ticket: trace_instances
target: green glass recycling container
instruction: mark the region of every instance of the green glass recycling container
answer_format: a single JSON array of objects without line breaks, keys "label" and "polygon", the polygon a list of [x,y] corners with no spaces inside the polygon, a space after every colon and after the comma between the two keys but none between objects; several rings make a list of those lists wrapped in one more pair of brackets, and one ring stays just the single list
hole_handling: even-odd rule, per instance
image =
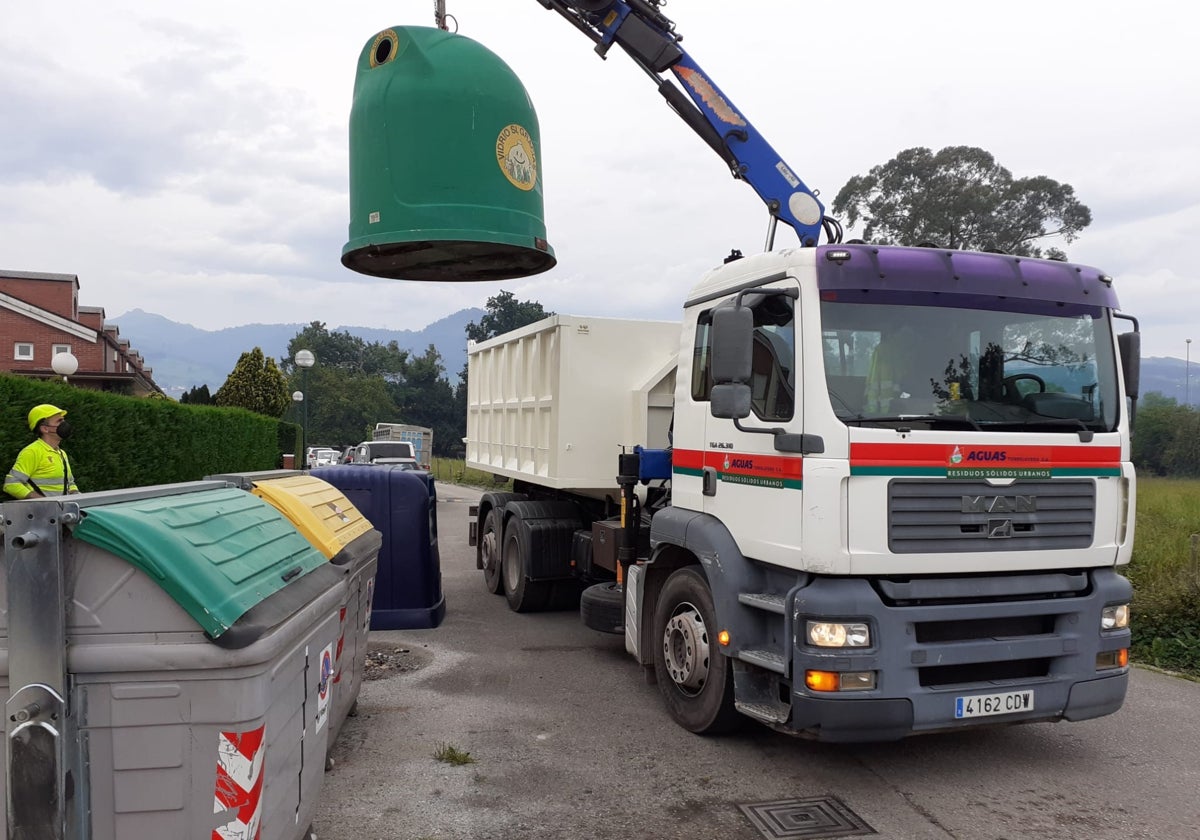
[{"label": "green glass recycling container", "polygon": [[350,237],[341,254],[344,266],[371,276],[422,281],[485,281],[530,276],[550,269],[557,263],[545,233],[539,127],[535,109],[521,81],[502,59],[474,40],[433,27],[392,27],[376,34],[365,45],[359,57],[350,122]]}]

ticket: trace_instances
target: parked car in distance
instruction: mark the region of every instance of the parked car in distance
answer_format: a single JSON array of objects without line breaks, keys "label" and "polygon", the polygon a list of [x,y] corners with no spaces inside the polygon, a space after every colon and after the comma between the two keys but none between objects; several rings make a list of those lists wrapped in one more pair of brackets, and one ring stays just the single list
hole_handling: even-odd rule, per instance
[{"label": "parked car in distance", "polygon": [[354,462],[354,454],[356,450],[356,446],[346,446],[342,452],[338,463],[343,464],[350,464]]},{"label": "parked car in distance", "polygon": [[381,458],[404,458],[416,460],[413,445],[407,441],[364,441],[357,446],[353,457],[353,464],[367,464],[374,463]]},{"label": "parked car in distance", "polygon": [[330,448],[320,448],[315,450],[309,460],[309,467],[331,466],[337,464],[340,454],[337,450]]}]

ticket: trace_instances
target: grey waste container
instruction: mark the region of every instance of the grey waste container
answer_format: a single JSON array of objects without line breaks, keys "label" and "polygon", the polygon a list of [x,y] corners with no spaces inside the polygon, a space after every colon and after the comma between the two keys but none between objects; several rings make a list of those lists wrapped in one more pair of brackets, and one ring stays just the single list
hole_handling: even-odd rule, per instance
[{"label": "grey waste container", "polygon": [[331,564],[276,509],[250,494],[216,481],[3,504],[5,574],[0,577],[0,603],[8,606],[0,627],[0,687],[7,704],[4,792],[8,804],[6,837],[86,837],[96,840],[259,837],[263,840],[297,839],[306,836],[320,797],[331,710],[333,661],[346,582],[345,571]]},{"label": "grey waste container", "polygon": [[300,471],[263,471],[220,475],[209,478],[229,481],[263,499],[277,509],[333,564],[345,568],[347,575],[346,599],[339,610],[340,628],[334,657],[333,700],[329,743],[331,747],[356,702],[365,670],[372,599],[382,536],[342,492],[324,480]]}]

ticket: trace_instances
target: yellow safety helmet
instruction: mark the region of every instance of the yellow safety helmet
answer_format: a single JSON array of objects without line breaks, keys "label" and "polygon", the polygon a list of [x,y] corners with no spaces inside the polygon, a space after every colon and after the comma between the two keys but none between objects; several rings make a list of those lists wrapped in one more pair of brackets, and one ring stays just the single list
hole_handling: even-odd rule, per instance
[{"label": "yellow safety helmet", "polygon": [[28,417],[28,424],[31,431],[35,429],[40,423],[49,418],[59,415],[66,415],[66,411],[50,404],[39,404],[30,410]]}]

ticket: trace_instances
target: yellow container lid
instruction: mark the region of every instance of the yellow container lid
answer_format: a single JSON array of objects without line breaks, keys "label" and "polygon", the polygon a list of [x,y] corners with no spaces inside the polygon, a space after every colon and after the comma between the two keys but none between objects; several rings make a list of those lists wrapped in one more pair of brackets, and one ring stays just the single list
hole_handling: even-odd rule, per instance
[{"label": "yellow container lid", "polygon": [[373,526],[339,490],[323,480],[306,474],[301,474],[254,482],[251,492],[281,512],[309,542],[330,560],[359,537],[373,530]]}]

